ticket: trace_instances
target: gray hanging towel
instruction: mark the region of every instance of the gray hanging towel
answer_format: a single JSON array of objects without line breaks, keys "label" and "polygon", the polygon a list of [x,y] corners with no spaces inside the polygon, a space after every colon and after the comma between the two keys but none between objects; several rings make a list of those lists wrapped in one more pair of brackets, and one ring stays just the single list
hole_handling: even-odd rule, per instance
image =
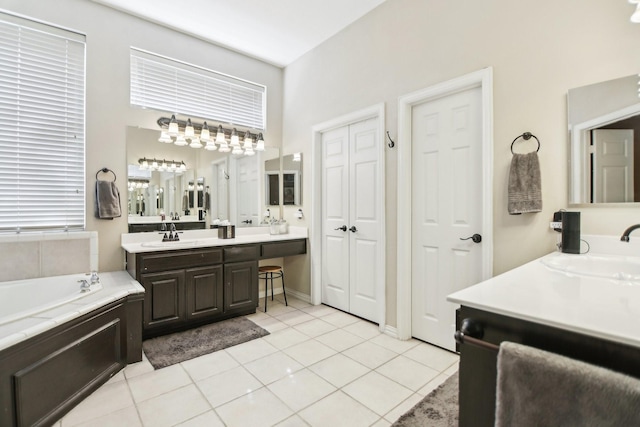
[{"label": "gray hanging towel", "polygon": [[115,182],[96,180],[96,187],[95,203],[96,207],[96,217],[100,219],[113,219],[121,216],[121,211],[120,194]]},{"label": "gray hanging towel", "polygon": [[526,213],[540,212],[542,208],[541,177],[539,162],[537,152],[533,152],[525,154],[514,154],[512,160],[509,173],[508,192],[508,212],[512,215],[516,215]]},{"label": "gray hanging towel", "polygon": [[504,341],[500,346],[497,365],[498,372],[496,394],[496,427],[516,426],[520,427],[547,426],[640,426],[640,380],[626,375],[570,358],[523,345]]},{"label": "gray hanging towel", "polygon": [[185,194],[183,195],[182,202],[182,211],[186,212],[189,208],[189,197],[187,192],[185,190]]},{"label": "gray hanging towel", "polygon": [[205,204],[204,209],[208,211],[209,210],[211,209],[210,193],[208,192],[209,191],[205,192]]}]

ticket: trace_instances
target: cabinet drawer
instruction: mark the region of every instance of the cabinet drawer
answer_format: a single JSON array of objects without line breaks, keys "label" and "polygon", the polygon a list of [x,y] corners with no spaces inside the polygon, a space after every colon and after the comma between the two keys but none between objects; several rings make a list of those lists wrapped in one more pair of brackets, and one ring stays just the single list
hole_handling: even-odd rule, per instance
[{"label": "cabinet drawer", "polygon": [[258,260],[258,245],[245,245],[243,246],[232,246],[223,248],[224,252],[224,259],[225,263],[232,262]]},{"label": "cabinet drawer", "polygon": [[150,254],[145,254],[140,256],[140,273],[146,273],[164,271],[171,269],[178,269],[216,264],[222,263],[222,249],[218,248],[214,249],[208,249],[183,251],[175,252],[166,252]]},{"label": "cabinet drawer", "polygon": [[298,240],[288,241],[261,244],[261,258],[272,258],[303,254],[306,254],[306,239],[302,239]]}]

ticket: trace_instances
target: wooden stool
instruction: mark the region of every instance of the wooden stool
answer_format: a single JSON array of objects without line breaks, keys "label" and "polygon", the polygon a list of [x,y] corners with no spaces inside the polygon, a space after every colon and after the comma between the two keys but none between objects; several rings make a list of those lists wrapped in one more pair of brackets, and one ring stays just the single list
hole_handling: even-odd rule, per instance
[{"label": "wooden stool", "polygon": [[272,302],[273,300],[274,293],[273,288],[273,278],[281,278],[282,282],[282,288],[286,305],[288,306],[285,289],[284,278],[284,273],[282,267],[275,265],[268,265],[259,267],[259,279],[265,279],[265,308],[264,312],[267,313],[267,303],[268,281],[271,280],[271,284]]}]

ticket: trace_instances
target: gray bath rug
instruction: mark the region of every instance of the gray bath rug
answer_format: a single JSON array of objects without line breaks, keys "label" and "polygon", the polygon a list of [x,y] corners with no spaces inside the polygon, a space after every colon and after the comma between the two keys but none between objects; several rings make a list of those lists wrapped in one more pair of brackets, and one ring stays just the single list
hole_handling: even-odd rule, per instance
[{"label": "gray bath rug", "polygon": [[237,317],[230,319],[206,325],[185,331],[148,339],[143,342],[143,350],[149,361],[156,370],[162,368],[255,339],[269,334],[269,332],[244,317]]},{"label": "gray bath rug", "polygon": [[459,409],[458,400],[458,374],[456,373],[449,378],[442,384],[397,420],[391,427],[458,427],[458,413]]}]

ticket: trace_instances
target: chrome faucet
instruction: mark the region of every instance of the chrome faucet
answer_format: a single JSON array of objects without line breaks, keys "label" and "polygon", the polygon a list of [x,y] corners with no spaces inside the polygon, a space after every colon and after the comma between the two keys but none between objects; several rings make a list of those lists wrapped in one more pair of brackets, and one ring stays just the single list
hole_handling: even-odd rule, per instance
[{"label": "chrome faucet", "polygon": [[620,239],[620,240],[625,242],[629,242],[630,238],[629,235],[630,237],[631,232],[632,232],[637,229],[640,228],[640,224],[636,224],[629,227],[624,231]]},{"label": "chrome faucet", "polygon": [[100,282],[100,279],[97,273],[97,271],[92,271],[91,274],[90,281],[90,285],[95,285],[95,284]]},{"label": "chrome faucet", "polygon": [[91,290],[90,288],[90,284],[87,280],[83,279],[77,281],[81,284],[80,285],[81,292],[87,292]]}]

